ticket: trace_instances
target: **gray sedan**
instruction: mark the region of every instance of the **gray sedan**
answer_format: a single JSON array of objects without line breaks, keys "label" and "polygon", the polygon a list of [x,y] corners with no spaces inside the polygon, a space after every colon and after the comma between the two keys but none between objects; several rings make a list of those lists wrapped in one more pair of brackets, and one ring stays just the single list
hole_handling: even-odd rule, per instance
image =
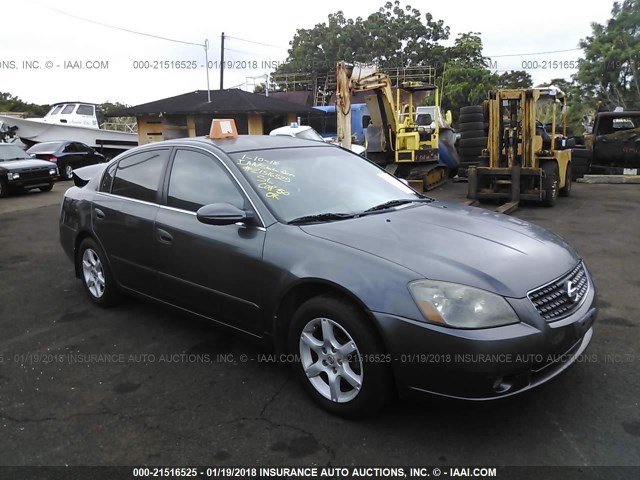
[{"label": "gray sedan", "polygon": [[215,322],[264,341],[292,360],[294,370],[313,399],[326,409],[339,415],[354,416],[376,411],[391,398],[395,389],[401,394],[422,392],[475,400],[502,398],[540,385],[567,368],[591,341],[596,310],[596,294],[589,272],[578,254],[559,237],[535,225],[484,210],[436,201],[417,192],[364,158],[329,145],[286,137],[243,136],[233,139],[184,139],[161,142],[132,149],[108,163],[74,171],[75,186],[66,192],[61,212],[60,240],[91,300],[101,307],[114,305],[122,294],[135,295]]}]

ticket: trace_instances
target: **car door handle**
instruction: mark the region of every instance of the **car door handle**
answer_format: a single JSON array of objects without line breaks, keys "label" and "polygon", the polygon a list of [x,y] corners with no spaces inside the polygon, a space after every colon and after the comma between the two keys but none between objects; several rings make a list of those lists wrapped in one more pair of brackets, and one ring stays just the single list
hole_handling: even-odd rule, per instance
[{"label": "car door handle", "polygon": [[156,228],[158,241],[165,244],[171,244],[173,239],[172,235],[168,232],[162,229],[157,228],[159,229],[157,229]]},{"label": "car door handle", "polygon": [[95,214],[97,219],[104,219],[105,217],[105,215],[103,211],[97,208],[95,210]]}]

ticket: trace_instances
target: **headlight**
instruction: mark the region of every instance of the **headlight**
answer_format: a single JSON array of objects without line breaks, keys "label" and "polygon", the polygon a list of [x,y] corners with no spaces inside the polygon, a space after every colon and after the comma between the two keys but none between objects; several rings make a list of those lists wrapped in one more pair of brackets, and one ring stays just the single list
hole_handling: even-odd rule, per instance
[{"label": "headlight", "polygon": [[494,327],[517,323],[520,321],[512,308],[503,297],[480,289],[453,283],[427,280],[420,280],[409,283],[409,289],[414,300],[427,321],[450,327],[472,329]]},{"label": "headlight", "polygon": [[9,180],[15,180],[20,178],[20,174],[18,173],[14,173],[10,172],[6,174]]},{"label": "headlight", "polygon": [[57,169],[53,168],[54,169],[50,169],[49,172],[50,175],[57,175]]}]

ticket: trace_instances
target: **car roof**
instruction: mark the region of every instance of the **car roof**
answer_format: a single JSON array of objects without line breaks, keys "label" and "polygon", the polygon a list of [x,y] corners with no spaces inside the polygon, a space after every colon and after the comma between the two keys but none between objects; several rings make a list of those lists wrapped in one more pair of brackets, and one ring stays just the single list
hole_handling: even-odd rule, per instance
[{"label": "car roof", "polygon": [[295,135],[298,133],[312,129],[312,127],[307,125],[299,125],[295,127],[291,126],[285,126],[277,128],[271,131],[269,135]]},{"label": "car roof", "polygon": [[34,146],[42,145],[43,146],[54,145],[58,145],[72,143],[82,143],[80,142],[75,142],[63,140],[58,140],[60,141],[54,141],[40,142],[33,145]]},{"label": "car roof", "polygon": [[309,147],[330,148],[335,148],[335,146],[321,142],[288,136],[250,135],[240,135],[235,138],[217,139],[213,139],[206,137],[195,137],[178,139],[152,143],[147,145],[160,146],[214,146],[226,153],[231,153],[254,150]]}]

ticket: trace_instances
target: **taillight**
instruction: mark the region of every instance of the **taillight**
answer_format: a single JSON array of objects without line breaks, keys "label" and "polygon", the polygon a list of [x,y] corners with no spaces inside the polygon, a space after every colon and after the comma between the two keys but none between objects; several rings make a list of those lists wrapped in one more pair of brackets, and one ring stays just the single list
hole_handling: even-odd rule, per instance
[{"label": "taillight", "polygon": [[58,158],[54,155],[46,154],[41,156],[42,159],[45,160],[53,162],[57,162]]}]

